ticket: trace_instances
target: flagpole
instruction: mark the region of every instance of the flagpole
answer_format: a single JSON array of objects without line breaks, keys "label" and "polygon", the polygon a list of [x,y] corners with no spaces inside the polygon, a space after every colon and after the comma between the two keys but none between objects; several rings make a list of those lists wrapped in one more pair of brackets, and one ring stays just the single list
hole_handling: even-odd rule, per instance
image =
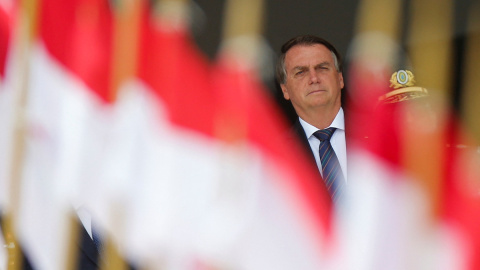
[{"label": "flagpole", "polygon": [[364,0],[359,3],[358,13],[355,26],[356,26],[355,34],[357,35],[370,32],[377,32],[387,36],[398,43],[400,32],[400,18],[402,7],[401,5],[402,1],[396,0]]},{"label": "flagpole", "polygon": [[[239,61],[248,66],[255,67],[259,64],[258,62],[260,51],[261,34],[263,30],[263,23],[264,1],[260,0],[227,0],[225,8],[225,20],[223,30],[222,44],[220,54],[227,54],[234,57],[235,61]],[[244,19],[248,16],[248,20]]]},{"label": "flagpole", "polygon": [[[383,87],[386,83],[392,72],[392,68],[398,64],[401,22],[402,6],[402,0],[361,0],[359,4],[357,16],[355,22],[355,30],[352,42],[350,56],[350,77],[363,78],[370,78],[368,84],[377,86],[366,89],[362,87],[358,88],[357,81],[351,88],[349,94],[352,108],[355,106],[361,107],[365,109],[365,105],[376,101],[378,97],[379,86]],[[355,133],[358,132],[364,132],[356,129]],[[353,117],[360,117],[359,113]]]},{"label": "flagpole", "polygon": [[113,102],[117,99],[117,93],[122,85],[124,83],[135,76],[138,58],[139,28],[140,27],[141,9],[145,1],[123,0],[118,2],[118,5],[113,7],[114,9],[114,24],[113,49],[112,66],[113,70],[111,80],[110,100]]},{"label": "flagpole", "polygon": [[14,42],[15,62],[19,64],[13,72],[14,74],[18,75],[13,87],[18,93],[15,106],[14,118],[13,143],[11,157],[10,186],[8,207],[2,224],[5,231],[6,239],[5,239],[8,244],[8,270],[18,270],[23,268],[23,258],[16,231],[18,227],[18,214],[20,209],[21,187],[26,141],[26,114],[29,71],[29,57],[33,38],[36,34],[37,8],[37,0],[21,0],[18,21],[15,25],[18,29],[18,35],[14,30],[13,34]]},{"label": "flagpole", "polygon": [[179,25],[182,26],[186,25],[189,19],[188,8],[190,0],[156,0],[154,8],[155,10],[155,18],[158,18],[174,27]]},{"label": "flagpole", "polygon": [[453,2],[450,0],[440,0],[435,2],[435,4],[428,0],[417,0],[410,3],[410,10],[412,15],[409,31],[409,42],[408,46],[412,63],[415,69],[415,73],[417,84],[430,90],[429,92],[447,99],[450,97],[450,90],[452,79],[451,73],[452,61],[451,55],[452,49],[453,17]]},{"label": "flagpole", "polygon": [[[128,0],[122,0],[113,5],[114,22],[113,37],[112,72],[110,84],[110,93],[109,100],[113,105],[117,101],[119,92],[126,82],[134,78],[137,67],[140,24],[143,6],[146,1]],[[123,213],[123,207],[110,207],[111,211],[108,218],[111,220],[110,224],[116,224],[112,232],[103,233],[104,247],[100,255],[100,269],[107,270],[118,270],[127,269],[127,264],[121,250],[121,244],[118,240],[121,236],[125,235],[125,213]]]},{"label": "flagpole", "polygon": [[[424,190],[429,194],[432,210],[432,218],[437,218],[441,210],[441,192],[444,176],[443,168],[446,160],[445,144],[446,136],[445,131],[446,119],[445,114],[449,110],[447,102],[450,97],[452,77],[452,52],[453,4],[451,0],[440,0],[433,5],[427,0],[417,0],[410,3],[412,17],[409,30],[409,51],[416,78],[417,84],[428,89],[432,108],[437,117],[435,131],[428,131],[419,129],[412,133],[404,132],[405,140],[403,158],[405,167],[415,174],[417,179],[421,179]],[[417,146],[425,149],[423,153],[419,153]]]},{"label": "flagpole", "polygon": [[77,244],[80,236],[79,231],[80,226],[78,223],[78,219],[76,213],[72,212],[69,216],[68,228],[70,233],[67,234],[68,238],[65,265],[65,269],[73,270],[77,268],[79,256],[78,249],[79,251]]}]

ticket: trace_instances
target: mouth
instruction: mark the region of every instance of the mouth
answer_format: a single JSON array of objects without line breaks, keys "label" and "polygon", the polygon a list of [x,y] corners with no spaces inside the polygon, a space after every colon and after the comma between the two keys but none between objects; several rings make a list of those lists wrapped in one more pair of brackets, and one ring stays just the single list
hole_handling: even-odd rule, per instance
[{"label": "mouth", "polygon": [[313,94],[324,92],[326,92],[326,90],[325,90],[317,89],[319,90],[314,90],[309,92],[307,95],[307,96]]}]

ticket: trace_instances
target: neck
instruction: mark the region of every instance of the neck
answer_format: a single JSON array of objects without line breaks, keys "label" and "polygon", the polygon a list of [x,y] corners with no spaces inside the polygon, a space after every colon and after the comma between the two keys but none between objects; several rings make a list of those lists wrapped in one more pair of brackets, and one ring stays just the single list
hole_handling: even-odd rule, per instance
[{"label": "neck", "polygon": [[305,121],[319,129],[324,129],[330,126],[338,113],[340,109],[340,106],[336,106],[338,107],[332,109],[332,108],[328,109],[324,108],[317,108],[316,110],[302,113],[298,113],[299,117],[300,117]]}]

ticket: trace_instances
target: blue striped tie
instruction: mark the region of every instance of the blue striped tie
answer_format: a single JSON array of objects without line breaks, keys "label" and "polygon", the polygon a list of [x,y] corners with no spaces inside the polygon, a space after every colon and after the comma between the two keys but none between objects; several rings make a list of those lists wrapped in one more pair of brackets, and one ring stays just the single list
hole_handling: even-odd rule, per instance
[{"label": "blue striped tie", "polygon": [[334,132],[335,132],[336,128],[326,128],[328,129],[318,130],[313,134],[316,138],[320,140],[319,154],[320,160],[322,166],[323,178],[330,194],[333,200],[336,201],[341,196],[343,188],[345,182],[341,168],[338,159],[332,146],[330,142],[330,139]]}]

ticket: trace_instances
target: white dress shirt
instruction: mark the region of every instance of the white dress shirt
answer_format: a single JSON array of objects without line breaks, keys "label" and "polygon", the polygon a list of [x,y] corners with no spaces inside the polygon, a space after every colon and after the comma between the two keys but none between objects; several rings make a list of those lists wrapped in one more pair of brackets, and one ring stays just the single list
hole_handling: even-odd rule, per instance
[{"label": "white dress shirt", "polygon": [[[337,114],[332,123],[329,127],[337,128],[331,137],[330,142],[335,152],[341,167],[346,182],[347,180],[347,158],[346,149],[345,128],[345,124],[344,113],[342,107]],[[299,117],[299,121],[303,128],[308,139],[311,148],[314,155],[317,166],[322,175],[322,168],[319,156],[319,152],[320,140],[316,138],[313,134],[319,129],[311,125],[305,121]]]},{"label": "white dress shirt", "polygon": [[93,239],[92,230],[92,217],[90,213],[81,205],[77,205],[74,205],[78,216],[83,226],[89,235],[91,239]]}]

